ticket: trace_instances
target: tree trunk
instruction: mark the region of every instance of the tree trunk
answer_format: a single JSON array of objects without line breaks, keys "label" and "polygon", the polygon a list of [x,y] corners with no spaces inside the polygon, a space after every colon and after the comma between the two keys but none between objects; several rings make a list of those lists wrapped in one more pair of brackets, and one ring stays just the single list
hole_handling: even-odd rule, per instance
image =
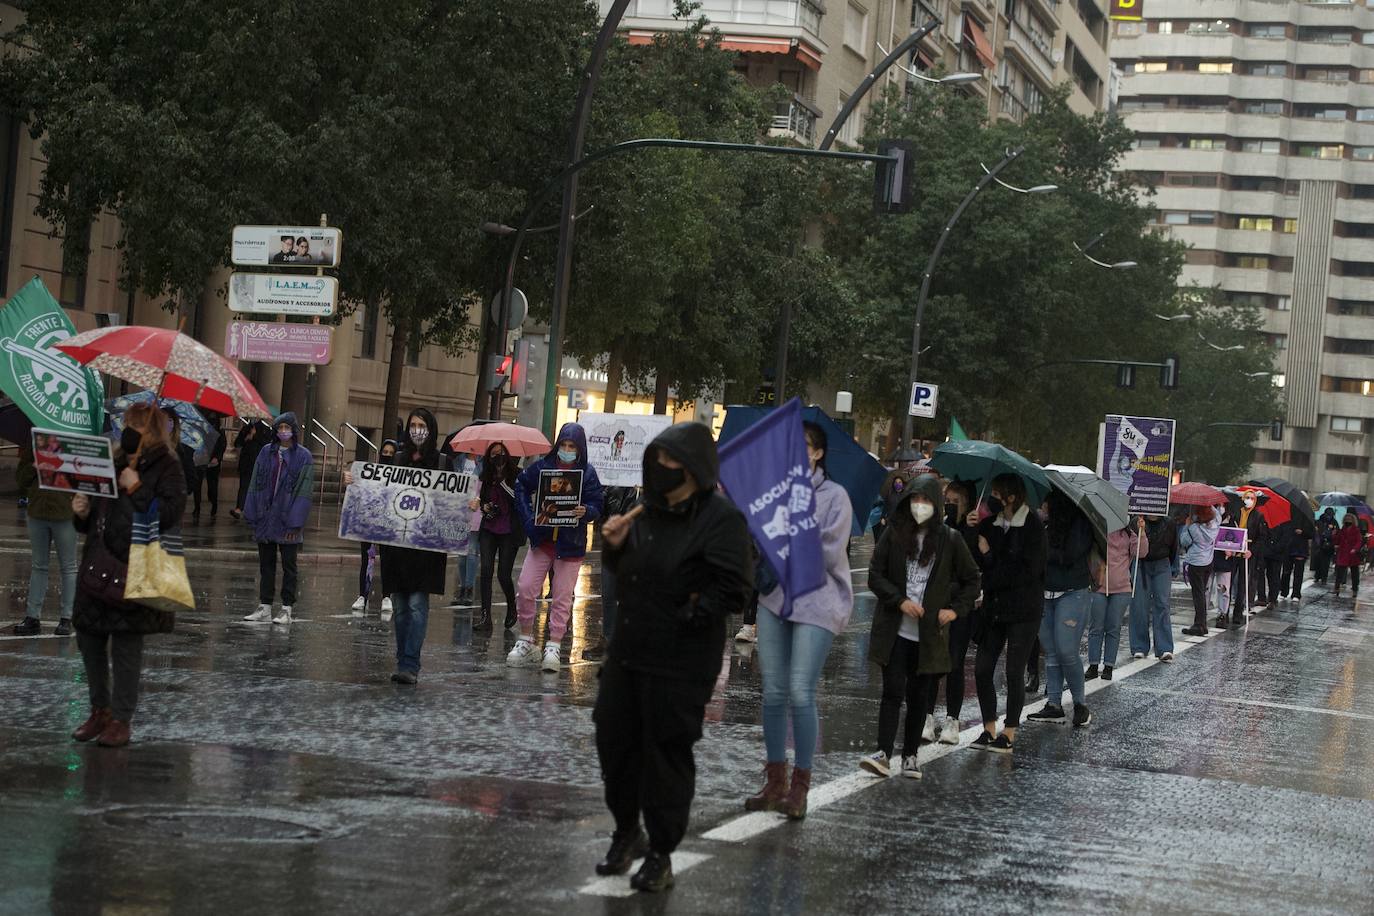
[{"label": "tree trunk", "polygon": [[393,324],[383,411],[381,438],[390,438],[397,435],[396,428],[399,411],[399,401],[406,355],[410,334],[410,322],[405,319],[393,319]]},{"label": "tree trunk", "polygon": [[669,380],[666,374],[659,373],[656,378],[653,413],[657,415],[663,415],[667,413],[668,396],[669,388]]},{"label": "tree trunk", "polygon": [[608,414],[615,412],[624,369],[623,342],[617,341],[611,348],[607,368],[607,383],[603,411]]}]

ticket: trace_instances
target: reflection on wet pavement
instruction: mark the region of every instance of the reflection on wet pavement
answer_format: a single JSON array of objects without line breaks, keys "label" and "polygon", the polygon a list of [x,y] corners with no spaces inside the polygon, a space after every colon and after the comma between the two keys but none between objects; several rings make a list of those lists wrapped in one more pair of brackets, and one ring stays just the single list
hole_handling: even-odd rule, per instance
[{"label": "reflection on wet pavement", "polygon": [[[749,645],[731,645],[698,754],[698,796],[675,891],[657,900],[620,899],[625,883],[595,882],[592,869],[612,826],[602,804],[590,717],[598,670],[579,656],[599,635],[599,572],[594,562],[583,572],[560,675],[503,666],[513,634],[474,635],[470,609],[434,605],[418,689],[390,685],[395,648],[374,603],[365,621],[352,618],[357,551],[320,533],[307,542],[298,622],[288,629],[240,622],[256,602],[256,566],[238,530],[221,517],[190,560],[199,609],[180,617],[176,634],[149,640],[143,695],[130,748],[114,751],[72,744],[66,734],[87,715],[84,677],[72,639],[0,637],[0,709],[0,912],[484,912],[844,913],[1085,912],[1369,913],[1374,883],[1374,783],[1374,610],[1310,587],[1301,609],[1289,603],[1186,650],[1173,665],[1123,662],[1113,683],[1094,682],[1091,727],[1026,726],[1013,759],[942,747],[923,752],[925,779],[880,781],[853,775],[873,740],[880,678],[865,656],[873,601],[858,571],[859,604],[849,631],[836,641],[821,686],[822,737],[812,815],[802,824],[742,823],[741,799],[755,789],[762,761],[758,670]],[[0,623],[21,618],[29,560],[9,522],[0,526]],[[970,663],[963,726],[977,719]],[[1183,593],[1175,593],[1176,630],[1192,618]],[[855,546],[853,566],[866,567],[871,541]],[[51,632],[56,583],[44,623]]]}]

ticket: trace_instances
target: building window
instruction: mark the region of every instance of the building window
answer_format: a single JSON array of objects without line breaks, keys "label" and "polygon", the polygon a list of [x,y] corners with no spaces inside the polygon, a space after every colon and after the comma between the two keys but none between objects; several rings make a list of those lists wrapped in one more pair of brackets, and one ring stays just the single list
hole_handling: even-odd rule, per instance
[{"label": "building window", "polygon": [[867,56],[868,19],[869,15],[867,10],[851,2],[847,5],[845,21],[844,44],[848,47],[862,55]]},{"label": "building window", "polygon": [[1302,79],[1313,81],[1344,81],[1348,80],[1348,71],[1344,69],[1309,68],[1302,75]]},{"label": "building window", "polygon": [[[860,112],[856,109],[844,123],[836,137],[836,141],[852,146],[856,146],[861,131],[860,124],[862,117]],[[850,98],[849,94],[841,92],[839,96],[839,106],[836,111],[842,110]]]},{"label": "building window", "polygon": [[1374,161],[1374,147],[1366,146],[1357,146],[1352,148],[1352,158],[1359,161]]},{"label": "building window", "polygon": [[376,355],[380,312],[380,308],[375,302],[364,306],[360,357],[367,359],[375,359]]},{"label": "building window", "polygon": [[1277,465],[1281,463],[1281,451],[1277,449],[1254,449],[1254,463],[1259,464],[1264,464]]},{"label": "building window", "polygon": [[1326,457],[1326,470],[1335,470],[1353,471],[1363,473],[1368,472],[1369,462],[1369,457],[1353,455],[1332,454],[1328,453]]},{"label": "building window", "polygon": [[1252,101],[1244,102],[1243,112],[1247,114],[1281,115],[1283,111],[1283,106],[1282,102],[1274,101]]},{"label": "building window", "polygon": [[1268,256],[1258,255],[1233,255],[1233,266],[1239,268],[1268,270],[1270,265],[1270,260]]},{"label": "building window", "polygon": [[1199,63],[1198,68],[1198,72],[1202,74],[1229,74],[1233,72],[1233,62],[1228,61],[1218,62],[1212,62],[1204,61]]},{"label": "building window", "polygon": [[1298,156],[1323,159],[1343,159],[1344,149],[1343,144],[1326,145],[1298,144],[1295,149],[1294,154]]},{"label": "building window", "polygon": [[1282,464],[1286,466],[1306,468],[1310,466],[1311,457],[1310,452],[1304,451],[1283,451]]},{"label": "building window", "polygon": [[1168,71],[1168,65],[1166,61],[1140,61],[1132,65],[1131,69],[1127,70],[1128,73],[1159,73]]},{"label": "building window", "polygon": [[1288,347],[1288,336],[1281,334],[1272,334],[1268,336],[1271,347],[1276,350],[1286,350]]},{"label": "building window", "polygon": [[1273,140],[1246,139],[1242,141],[1241,151],[1246,153],[1279,154],[1281,146],[1281,141]]},{"label": "building window", "polygon": [[1374,380],[1357,378],[1322,376],[1321,383],[1321,390],[1326,392],[1345,393],[1367,396],[1374,394]]},{"label": "building window", "polygon": [[87,270],[90,252],[91,225],[88,221],[84,228],[77,230],[78,243],[82,248],[81,265],[79,273],[67,267],[67,246],[73,241],[70,236],[63,242],[64,256],[58,299],[61,304],[69,308],[84,309],[87,283]]},{"label": "building window", "polygon": [[1132,142],[1132,149],[1159,149],[1161,145],[1160,137],[1155,137],[1137,136]]},{"label": "building window", "polygon": [[1331,432],[1338,433],[1345,433],[1362,434],[1364,430],[1364,419],[1356,417],[1331,416],[1329,428]]},{"label": "building window", "polygon": [[406,350],[405,359],[406,365],[413,367],[419,367],[420,355],[423,348],[420,329],[417,328],[411,331]]},{"label": "building window", "polygon": [[1282,23],[1257,23],[1249,25],[1248,37],[1263,38],[1284,38],[1286,35],[1286,26]]},{"label": "building window", "polygon": [[1287,311],[1291,310],[1291,296],[1276,296],[1274,299],[1274,303],[1273,308],[1280,311]]},{"label": "building window", "polygon": [[1285,77],[1287,74],[1287,68],[1285,64],[1281,63],[1258,63],[1250,65],[1249,70],[1250,75],[1268,77]]},{"label": "building window", "polygon": [[1357,108],[1355,111],[1355,121],[1366,122],[1374,121],[1374,108]]},{"label": "building window", "polygon": [[1224,150],[1226,147],[1226,138],[1194,137],[1188,139],[1188,148],[1195,150]]},{"label": "building window", "polygon": [[1327,337],[1325,341],[1324,352],[1348,355],[1360,355],[1367,356],[1374,355],[1374,340],[1345,338],[1335,338]]},{"label": "building window", "polygon": [[1158,22],[1155,31],[1160,34],[1172,34],[1173,30],[1173,23],[1170,21]]}]

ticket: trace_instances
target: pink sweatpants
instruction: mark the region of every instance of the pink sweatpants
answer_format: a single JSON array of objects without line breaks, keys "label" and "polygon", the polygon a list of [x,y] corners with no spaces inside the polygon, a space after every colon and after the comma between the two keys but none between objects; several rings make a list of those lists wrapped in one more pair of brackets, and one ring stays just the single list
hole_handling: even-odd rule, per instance
[{"label": "pink sweatpants", "polygon": [[517,605],[519,622],[522,631],[532,629],[537,617],[537,601],[540,597],[551,567],[553,571],[553,596],[549,616],[549,640],[559,643],[565,634],[570,620],[576,582],[583,558],[557,559],[554,545],[546,544],[529,551],[522,567],[517,588]]}]

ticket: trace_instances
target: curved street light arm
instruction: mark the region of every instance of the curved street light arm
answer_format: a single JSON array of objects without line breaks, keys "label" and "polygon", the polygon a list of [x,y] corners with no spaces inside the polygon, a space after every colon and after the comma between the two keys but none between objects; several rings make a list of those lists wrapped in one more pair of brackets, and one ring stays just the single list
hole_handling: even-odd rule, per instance
[{"label": "curved street light arm", "polygon": [[878,79],[895,64],[923,38],[942,24],[938,17],[933,17],[920,28],[897,45],[893,49],[865,78],[851,94],[835,118],[819,146],[819,150],[829,150],[844,124]]}]

